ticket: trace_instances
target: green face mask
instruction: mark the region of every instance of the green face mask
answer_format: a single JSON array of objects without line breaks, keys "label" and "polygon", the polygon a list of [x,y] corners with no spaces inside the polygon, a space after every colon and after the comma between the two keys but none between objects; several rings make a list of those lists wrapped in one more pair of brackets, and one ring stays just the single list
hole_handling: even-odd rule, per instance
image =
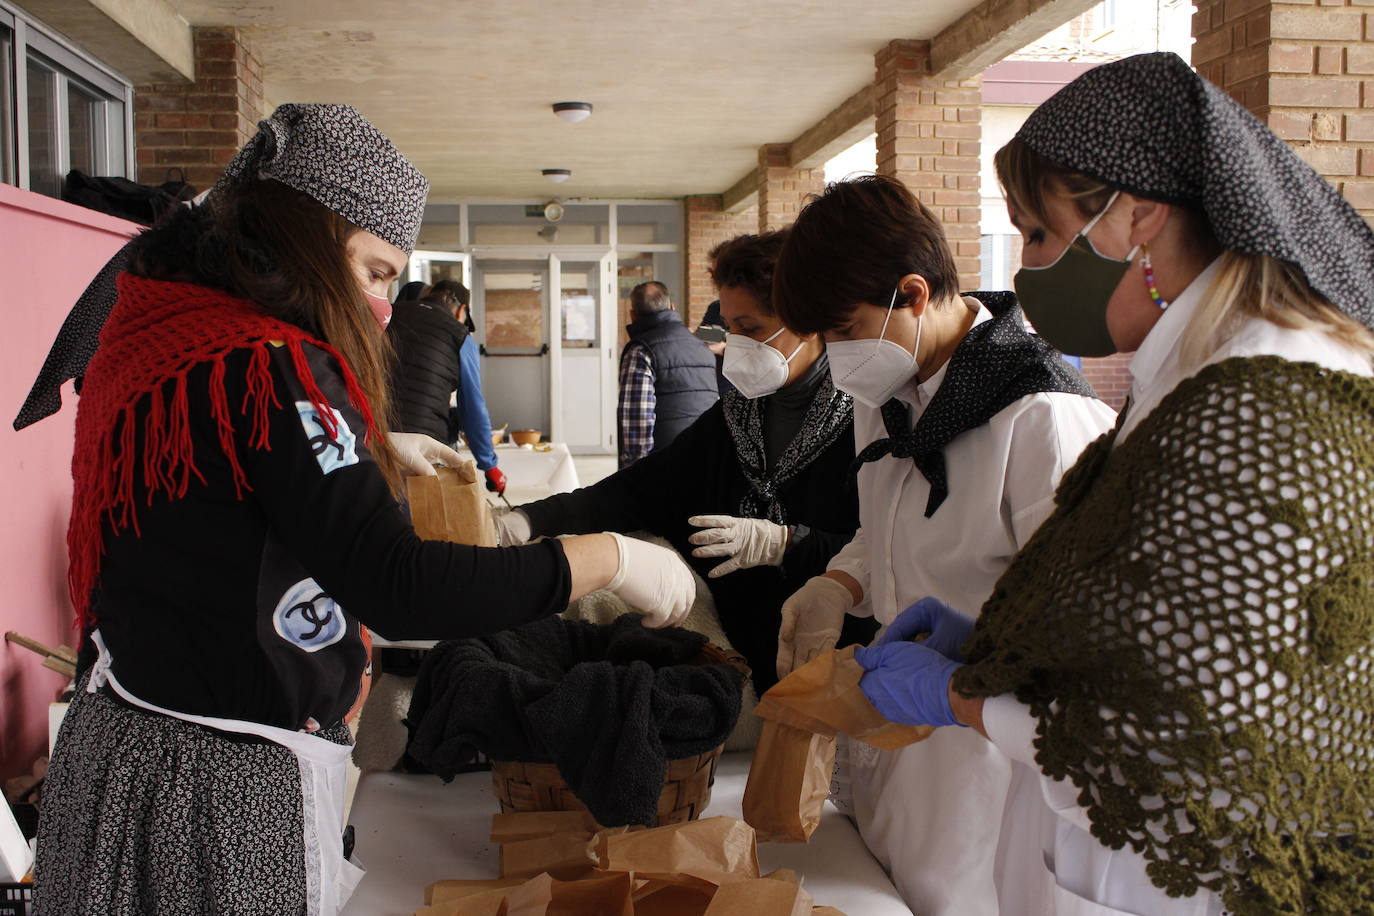
[{"label": "green face mask", "polygon": [[1102,256],[1094,248],[1086,236],[1117,199],[1119,192],[1111,197],[1105,207],[1085,225],[1055,261],[1043,267],[1021,267],[1013,281],[1018,300],[1036,332],[1050,344],[1066,354],[1098,358],[1118,352],[1110,335],[1106,319],[1107,306],[1117,286],[1132,262],[1138,249],[1134,249],[1122,260]]}]

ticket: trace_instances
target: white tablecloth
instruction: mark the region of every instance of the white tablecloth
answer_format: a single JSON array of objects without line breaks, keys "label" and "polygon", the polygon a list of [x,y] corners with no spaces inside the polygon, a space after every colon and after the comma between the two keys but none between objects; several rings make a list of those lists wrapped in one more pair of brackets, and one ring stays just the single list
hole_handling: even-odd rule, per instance
[{"label": "white tablecloth", "polygon": [[[366,773],[360,781],[350,819],[356,830],[356,856],[368,871],[341,916],[410,916],[423,905],[424,887],[437,880],[492,878],[499,876],[498,848],[488,843],[491,815],[500,810],[491,790],[490,772],[461,774],[446,786],[437,777],[387,773]],[[913,916],[880,866],[868,852],[850,820],[827,806],[823,820],[808,844],[760,844],[759,859],[764,873],[784,866],[805,876],[804,884],[819,905],[834,906],[850,916]],[[723,756],[706,816],[728,815],[739,817],[750,757],[749,753]]]},{"label": "white tablecloth", "polygon": [[[540,451],[507,444],[495,448],[498,465],[508,478],[507,496],[513,504],[517,505],[559,493],[570,492],[581,485],[568,447],[562,443],[548,443],[550,450]],[[473,459],[472,452],[460,448],[460,454],[466,459]]]}]

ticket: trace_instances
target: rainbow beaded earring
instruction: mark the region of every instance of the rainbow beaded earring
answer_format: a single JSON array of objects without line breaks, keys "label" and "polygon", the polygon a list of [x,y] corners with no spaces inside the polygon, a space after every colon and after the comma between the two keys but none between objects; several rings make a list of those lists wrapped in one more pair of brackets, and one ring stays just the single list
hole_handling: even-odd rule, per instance
[{"label": "rainbow beaded earring", "polygon": [[1167,309],[1170,303],[1164,300],[1160,294],[1157,286],[1147,245],[1142,242],[1141,247],[1141,262],[1148,291],[1155,304],[1161,311]]}]

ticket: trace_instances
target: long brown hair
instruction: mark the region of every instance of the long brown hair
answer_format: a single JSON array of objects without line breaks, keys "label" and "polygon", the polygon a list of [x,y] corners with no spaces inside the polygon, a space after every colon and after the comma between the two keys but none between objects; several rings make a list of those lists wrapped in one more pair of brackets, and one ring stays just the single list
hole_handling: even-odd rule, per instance
[{"label": "long brown hair", "polygon": [[[346,256],[346,244],[358,228],[309,196],[274,180],[258,180],[217,190],[208,203],[211,225],[186,251],[186,258],[173,277],[155,264],[135,262],[131,266],[136,274],[163,279],[183,279],[215,286],[254,303],[270,315],[299,325],[334,347],[348,364],[367,398],[379,430],[390,430],[391,408],[387,376],[394,353],[365,300],[360,283]],[[367,445],[393,492],[400,495],[401,480],[398,457],[384,434]]]},{"label": "long brown hair", "polygon": [[[1198,369],[1246,317],[1259,317],[1281,327],[1293,329],[1315,328],[1350,348],[1374,355],[1374,333],[1310,287],[1298,266],[1266,255],[1249,254],[1228,249],[1222,251],[1219,271],[1185,331],[1180,356],[1182,366]],[[995,154],[994,162],[1000,182],[1013,208],[1044,226],[1051,222],[1046,201],[1051,194],[1065,195],[1073,201],[1078,213],[1086,219],[1103,210],[1115,189],[1097,179],[1065,169],[1045,158],[1015,137]],[[1176,209],[1188,222],[1186,231],[1200,244],[1216,245],[1210,224],[1202,212],[1181,207]]]}]

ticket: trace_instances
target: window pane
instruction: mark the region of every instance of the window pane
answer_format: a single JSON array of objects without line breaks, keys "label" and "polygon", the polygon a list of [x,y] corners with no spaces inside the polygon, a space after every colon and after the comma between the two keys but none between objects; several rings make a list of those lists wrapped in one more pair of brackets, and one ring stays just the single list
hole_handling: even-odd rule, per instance
[{"label": "window pane", "polygon": [[101,100],[69,80],[67,86],[68,106],[69,168],[78,169],[90,175],[106,174],[102,158],[97,156],[97,144],[104,132],[99,120],[103,114]]},{"label": "window pane", "polygon": [[57,159],[56,114],[56,73],[30,58],[27,65],[29,180],[31,190],[51,196],[60,196],[61,180]]},{"label": "window pane", "polygon": [[538,348],[544,344],[543,312],[543,291],[545,270],[493,271],[483,273],[485,343],[488,348]]},{"label": "window pane", "polygon": [[17,178],[14,160],[15,146],[13,132],[14,115],[13,58],[13,36],[8,28],[0,27],[0,181],[12,184],[17,183]]},{"label": "window pane", "polygon": [[97,119],[96,124],[104,134],[101,146],[105,151],[106,158],[105,174],[113,176],[124,176],[128,178],[126,157],[127,145],[125,117],[125,106],[123,102],[108,101],[102,106],[104,114]]},{"label": "window pane", "polygon": [[598,320],[595,290],[600,265],[593,263],[564,263],[561,272],[560,308],[562,317],[562,343],[565,348],[590,348],[595,346],[598,338],[597,328]]}]

